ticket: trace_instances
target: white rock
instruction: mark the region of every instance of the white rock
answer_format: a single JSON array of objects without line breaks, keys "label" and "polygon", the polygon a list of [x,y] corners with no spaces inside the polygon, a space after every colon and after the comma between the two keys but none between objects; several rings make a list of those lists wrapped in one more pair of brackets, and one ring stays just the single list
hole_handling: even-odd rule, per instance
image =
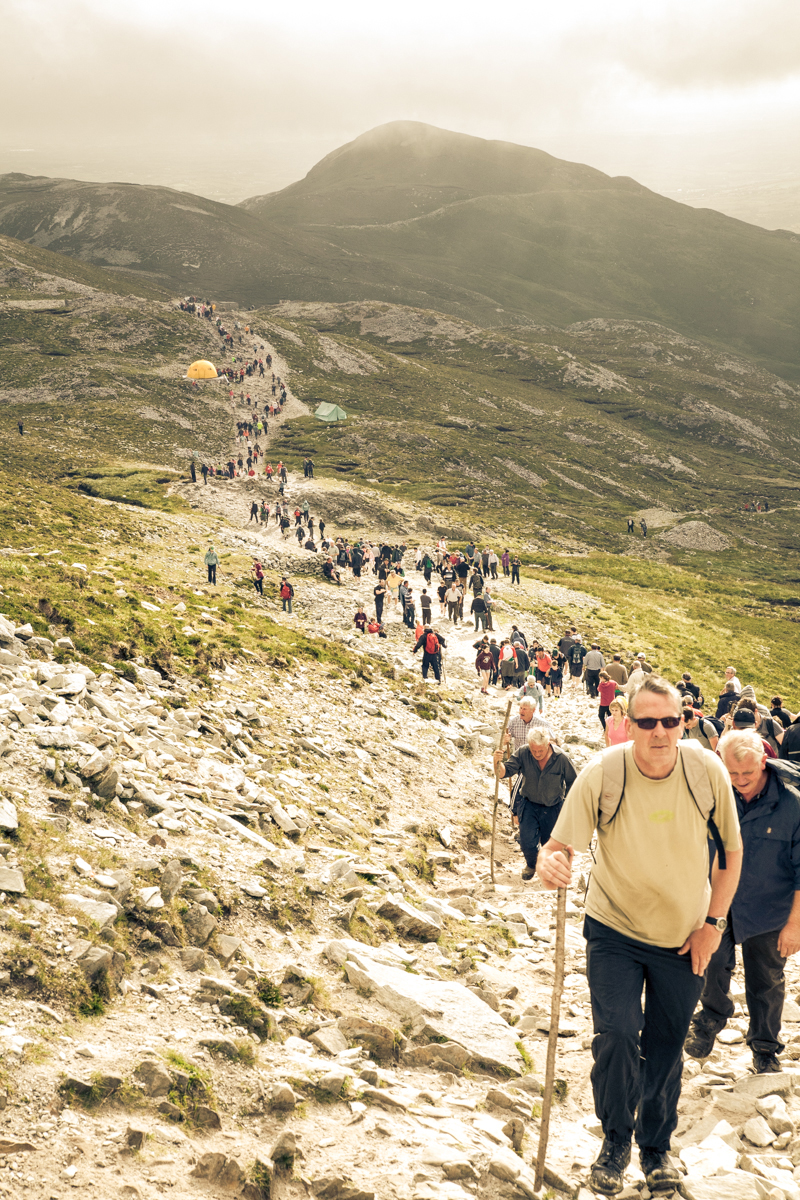
[{"label": "white rock", "polygon": [[777,1135],[770,1128],[763,1116],[758,1115],[751,1118],[744,1124],[743,1133],[745,1138],[754,1145],[762,1148],[771,1145]]},{"label": "white rock", "polygon": [[18,828],[18,818],[16,808],[12,801],[4,797],[0,796],[0,830],[11,832]]},{"label": "white rock", "polygon": [[150,909],[158,909],[164,907],[164,901],[161,895],[159,887],[155,886],[140,888],[138,894],[143,901],[146,907]]},{"label": "white rock", "polygon": [[350,982],[375,994],[378,1001],[410,1022],[412,1036],[444,1037],[463,1046],[475,1062],[495,1069],[499,1068],[516,1076],[521,1074],[522,1061],[515,1043],[515,1035],[504,1019],[465,987],[456,982],[433,980],[362,959],[360,966],[350,959],[345,964],[345,971]]}]

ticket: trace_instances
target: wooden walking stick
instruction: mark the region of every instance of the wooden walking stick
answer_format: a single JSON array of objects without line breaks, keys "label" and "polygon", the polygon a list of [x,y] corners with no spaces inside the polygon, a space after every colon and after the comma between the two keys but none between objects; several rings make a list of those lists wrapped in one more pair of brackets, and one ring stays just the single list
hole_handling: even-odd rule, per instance
[{"label": "wooden walking stick", "polygon": [[566,887],[559,887],[557,895],[555,954],[554,959],[555,974],[551,1002],[550,1024],[547,1050],[546,1069],[535,1177],[535,1191],[539,1190],[543,1184],[554,1082],[556,1054],[564,976],[565,954]]},{"label": "wooden walking stick", "polygon": [[[495,881],[495,851],[496,829],[500,780],[495,771],[495,787],[493,811],[492,826],[490,860],[490,876],[493,884]],[[500,742],[499,747],[502,751],[512,705],[512,701],[509,699],[500,736]]]}]

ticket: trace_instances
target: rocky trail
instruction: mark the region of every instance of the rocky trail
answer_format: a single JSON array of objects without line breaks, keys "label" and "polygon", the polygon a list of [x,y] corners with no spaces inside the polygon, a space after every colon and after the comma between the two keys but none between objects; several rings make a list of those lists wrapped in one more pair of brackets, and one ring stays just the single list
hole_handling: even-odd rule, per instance
[{"label": "rocky trail", "polygon": [[[339,647],[348,667],[311,666],[297,658],[270,665],[243,657],[211,675],[211,691],[180,675],[169,679],[137,662],[90,670],[67,639],[36,638],[30,625],[0,624],[0,1196],[55,1200],[65,1197],[317,1197],[321,1200],[532,1200],[553,968],[553,897],[518,875],[522,864],[505,807],[500,813],[496,883],[489,878],[489,836],[494,780],[490,765],[508,695],[480,696],[473,665],[473,629],[438,623],[448,639],[446,683],[423,685],[400,614],[387,608],[387,640],[357,634],[352,624],[356,604],[371,599],[372,575],[332,588],[321,579],[319,557],[245,523],[252,491],[267,484],[247,480],[180,487],[199,511],[190,518],[138,511],[131,519],[153,527],[152,565],[167,557],[163,532],[257,555],[272,569],[290,571],[297,591],[291,616],[273,598],[252,596],[252,611]],[[705,1065],[687,1061],[675,1148],[685,1200],[800,1200],[800,1098],[792,1063],[800,1057],[800,1005],[787,998],[782,1075],[751,1076],[743,988],[735,977],[736,1014]],[[546,1186],[576,1196],[600,1147],[589,1082],[591,1023],[580,916],[591,857],[584,855],[568,902],[567,965]],[[290,500],[308,495],[336,533],[355,526],[377,536],[408,516],[399,504],[384,518],[351,488],[291,478]],[[592,597],[528,579],[516,593],[502,578],[496,586],[500,635],[516,622],[531,637],[558,634],[530,611],[549,602],[571,606],[577,623]],[[576,689],[547,705],[546,715],[578,768],[601,746],[596,704]],[[208,628],[235,586],[223,560],[217,589],[186,578],[186,600],[164,618]],[[624,1200],[649,1199],[637,1165],[631,1164]],[[425,582],[410,569],[415,594]]]}]

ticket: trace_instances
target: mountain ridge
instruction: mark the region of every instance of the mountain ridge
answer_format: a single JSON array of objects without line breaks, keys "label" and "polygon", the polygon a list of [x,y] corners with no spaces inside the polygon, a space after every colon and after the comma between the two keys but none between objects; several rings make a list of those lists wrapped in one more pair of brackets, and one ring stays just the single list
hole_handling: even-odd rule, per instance
[{"label": "mountain ridge", "polygon": [[326,156],[303,179],[283,190],[233,206],[154,185],[93,184],[18,175],[0,176],[0,232],[131,275],[145,275],[184,294],[199,291],[257,307],[285,300],[315,302],[382,301],[447,312],[485,327],[535,323],[564,327],[591,318],[650,320],[749,357],[786,378],[799,379],[800,239],[789,232],[764,230],[710,210],[695,209],[666,198],[625,177],[613,178],[585,165],[566,162],[536,150],[403,121],[374,129]]}]

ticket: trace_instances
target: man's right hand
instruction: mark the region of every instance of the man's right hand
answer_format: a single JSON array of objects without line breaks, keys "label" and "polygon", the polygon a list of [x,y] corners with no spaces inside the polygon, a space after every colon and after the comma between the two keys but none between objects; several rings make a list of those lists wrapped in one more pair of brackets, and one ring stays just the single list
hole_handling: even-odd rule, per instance
[{"label": "man's right hand", "polygon": [[537,862],[536,870],[543,885],[550,890],[569,886],[571,882],[571,866],[574,853],[572,846],[563,847],[558,843],[554,843],[552,849],[549,844],[541,848]]}]

